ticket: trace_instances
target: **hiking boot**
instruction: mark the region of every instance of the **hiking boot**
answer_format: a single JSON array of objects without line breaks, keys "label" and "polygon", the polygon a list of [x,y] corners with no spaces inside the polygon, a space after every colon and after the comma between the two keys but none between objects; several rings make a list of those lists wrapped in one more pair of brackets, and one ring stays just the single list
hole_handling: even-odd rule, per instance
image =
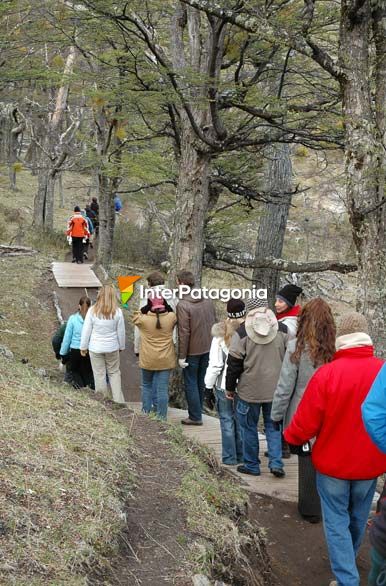
[{"label": "hiking boot", "polygon": [[85,251],[83,254],[84,259],[88,259],[88,255]]},{"label": "hiking boot", "polygon": [[281,468],[271,468],[270,471],[275,477],[280,478],[284,478],[285,476],[285,471]]},{"label": "hiking boot", "polygon": [[321,517],[318,515],[302,515],[303,519],[308,522],[312,524],[317,524],[321,522]]},{"label": "hiking boot", "polygon": [[77,262],[75,258],[73,258],[72,261],[72,263],[76,263]]},{"label": "hiking boot", "polygon": [[185,425],[196,426],[202,426],[203,424],[203,422],[201,421],[196,421],[190,419],[190,418],[186,418],[188,419],[181,420],[181,424]]},{"label": "hiking boot", "polygon": [[237,468],[237,471],[243,474],[244,474],[255,476],[260,476],[260,472],[253,472],[248,469],[243,465],[239,465]]}]

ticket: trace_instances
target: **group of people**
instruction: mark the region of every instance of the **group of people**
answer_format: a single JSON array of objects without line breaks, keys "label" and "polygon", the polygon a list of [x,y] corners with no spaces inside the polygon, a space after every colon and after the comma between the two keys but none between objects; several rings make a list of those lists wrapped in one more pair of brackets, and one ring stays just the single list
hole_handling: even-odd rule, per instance
[{"label": "group of people", "polygon": [[[118,305],[116,290],[112,285],[105,285],[100,289],[95,304],[91,305],[90,297],[84,296],[79,301],[78,311],[69,317],[67,322],[54,337],[53,342],[57,357],[67,365],[68,373],[66,380],[76,388],[90,387],[96,391],[102,393],[105,397],[109,397],[108,382],[110,386],[113,401],[120,404],[126,404],[122,390],[120,364],[120,352],[125,349],[125,324],[122,311]],[[62,334],[60,346],[57,344]]]},{"label": "group of people", "polygon": [[78,206],[74,206],[73,214],[68,221],[66,232],[69,243],[72,245],[72,263],[83,264],[84,260],[88,258],[89,245],[93,246],[91,242],[92,235],[97,235],[99,228],[99,205],[96,197],[93,197],[91,203],[86,205],[83,210]]},{"label": "group of people", "polygon": [[[303,518],[313,523],[323,521],[331,565],[338,586],[359,586],[359,576],[356,564],[356,556],[364,534],[374,496],[378,476],[386,472],[386,364],[376,357],[365,317],[355,311],[342,316],[336,325],[330,306],[320,298],[311,299],[301,307],[295,303],[302,288],[289,284],[278,291],[274,311],[262,299],[230,299],[227,304],[227,318],[217,323],[213,301],[188,294],[178,299],[167,299],[163,297],[164,279],[162,273],[154,272],[147,279],[152,292],[132,317],[135,328],[135,349],[141,371],[142,408],[145,413],[155,412],[162,421],[167,418],[170,374],[178,364],[182,370],[189,417],[181,421],[182,425],[201,426],[204,400],[210,409],[217,409],[221,426],[223,464],[236,466],[239,473],[260,476],[259,421],[261,412],[267,441],[268,466],[271,474],[278,479],[284,478],[283,450],[288,445],[292,454],[298,455],[298,509]],[[125,348],[125,324],[114,286],[106,285],[100,291],[94,306],[86,296],[80,299],[78,311],[68,320],[59,354],[68,359],[76,386],[89,386],[106,395],[109,382],[114,402],[124,403],[118,353]],[[369,586],[381,586],[386,578],[386,489],[370,529],[372,565]],[[194,288],[194,277],[190,271],[179,271],[178,284]]]},{"label": "group of people", "polygon": [[[295,285],[286,285],[277,294],[274,312],[268,308],[266,301],[257,299],[232,299],[227,303],[227,318],[217,324],[212,301],[186,295],[174,306],[162,298],[163,276],[153,272],[148,283],[158,293],[147,301],[133,319],[139,331],[136,337],[136,348],[142,373],[143,412],[155,411],[164,419],[167,411],[167,390],[170,373],[177,363],[172,333],[178,331],[178,364],[182,368],[189,416],[181,422],[185,425],[201,425],[204,398],[210,408],[217,408],[221,424],[223,464],[236,465],[239,473],[260,476],[259,419],[262,412],[268,450],[265,454],[270,472],[279,479],[285,476],[282,453],[286,444],[298,458],[298,509],[303,518],[312,523],[323,522],[332,570],[336,578],[330,586],[359,586],[356,556],[364,535],[374,496],[377,478],[386,471],[386,367],[375,355],[366,319],[355,311],[343,316],[336,325],[330,306],[320,298],[311,299],[301,307],[295,303],[302,290]],[[386,489],[379,510],[370,528],[372,566],[369,581],[370,586],[386,584]],[[186,270],[178,274],[178,283],[194,287],[193,275]]]}]

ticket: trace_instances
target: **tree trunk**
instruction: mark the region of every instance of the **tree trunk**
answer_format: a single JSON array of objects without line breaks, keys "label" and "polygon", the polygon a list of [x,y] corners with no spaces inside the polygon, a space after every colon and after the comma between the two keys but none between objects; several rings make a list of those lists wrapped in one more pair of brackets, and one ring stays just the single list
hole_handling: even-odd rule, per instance
[{"label": "tree trunk", "polygon": [[[179,173],[176,191],[176,202],[170,251],[171,270],[169,274],[170,285],[175,284],[176,274],[180,269],[190,270],[194,275],[197,287],[201,284],[202,269],[205,244],[205,228],[209,202],[209,178],[211,155],[197,136],[185,108],[180,106],[180,144]],[[189,7],[187,9],[178,2],[172,23],[171,32],[171,50],[174,69],[184,78],[190,69],[200,75],[208,76],[208,55],[211,50],[212,35],[209,29],[205,30],[202,25],[200,12]],[[208,88],[205,83],[195,85],[191,84],[188,94],[194,103],[188,105],[195,124],[201,130],[208,125],[210,115],[207,96]],[[223,37],[218,43],[223,43]],[[200,102],[200,108],[195,105]],[[218,73],[214,70],[214,77]]]},{"label": "tree trunk", "polygon": [[[44,227],[45,230],[53,230],[54,210],[54,196],[55,178],[52,176],[51,169],[47,170],[44,165],[39,169],[38,176],[38,189],[34,201],[34,209],[33,222],[35,226]],[[43,163],[41,158],[40,165]]]},{"label": "tree trunk", "polygon": [[58,191],[59,199],[59,207],[64,210],[65,205],[64,198],[63,179],[63,175],[61,171],[58,175],[57,180]]},{"label": "tree trunk", "polygon": [[192,129],[188,126],[181,135],[181,152],[180,169],[176,193],[176,204],[170,254],[171,264],[170,279],[174,282],[178,270],[185,269],[192,271],[195,277],[197,287],[201,282],[201,278],[205,240],[204,232],[209,200],[209,185],[210,155],[198,151],[195,145],[195,137]]},{"label": "tree trunk", "polygon": [[[383,192],[383,187],[379,185],[379,169],[383,154],[378,132],[374,122],[370,90],[369,43],[371,28],[371,17],[369,3],[365,3],[358,14],[352,15],[353,1],[343,0],[342,7],[340,42],[340,60],[346,76],[342,82],[343,106],[345,121],[345,161],[347,200],[354,241],[358,252],[358,283],[357,306],[368,318],[373,339],[379,353],[386,354],[386,337],[384,324],[386,320],[386,243],[385,238],[386,230],[385,218],[380,196]],[[377,81],[379,90],[379,83],[386,83],[385,77]]]},{"label": "tree trunk", "polygon": [[[268,160],[266,171],[266,191],[275,198],[275,202],[271,202],[266,205],[260,220],[255,250],[255,258],[281,258],[283,247],[286,227],[291,201],[291,195],[288,195],[291,190],[292,176],[292,169],[289,146],[285,144],[279,144],[271,147],[267,152]],[[276,293],[279,287],[279,271],[272,269],[253,269],[253,283],[259,288],[267,288],[269,305],[273,307]]]},{"label": "tree trunk", "polygon": [[101,264],[108,273],[112,263],[113,245],[115,221],[115,216],[114,197],[112,189],[112,185],[108,177],[100,172],[99,177],[99,230],[97,256],[97,264]]},{"label": "tree trunk", "polygon": [[[61,165],[64,161],[66,156],[62,156],[60,141],[60,126],[62,122],[67,105],[69,87],[68,78],[72,73],[75,61],[76,53],[76,49],[72,46],[69,51],[64,69],[62,86],[57,91],[55,103],[55,108],[48,120],[47,131],[42,147],[42,151],[40,156],[38,178],[38,190],[34,202],[34,209],[33,220],[34,226],[48,230],[53,230],[54,212],[54,192],[55,176],[60,170]],[[61,164],[59,162],[62,158]]]}]

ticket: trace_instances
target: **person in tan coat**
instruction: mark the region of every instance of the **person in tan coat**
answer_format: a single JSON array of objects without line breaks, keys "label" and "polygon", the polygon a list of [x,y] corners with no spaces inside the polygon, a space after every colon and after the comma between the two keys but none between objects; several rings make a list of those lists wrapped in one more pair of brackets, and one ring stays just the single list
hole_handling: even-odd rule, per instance
[{"label": "person in tan coat", "polygon": [[162,296],[156,296],[148,299],[148,304],[133,316],[133,323],[138,327],[140,332],[139,365],[141,369],[142,385],[142,409],[144,413],[150,413],[153,409],[153,390],[157,397],[156,410],[157,416],[166,421],[168,404],[168,387],[171,370],[176,367],[176,354],[173,341],[173,331],[177,321],[176,315],[166,303]]}]

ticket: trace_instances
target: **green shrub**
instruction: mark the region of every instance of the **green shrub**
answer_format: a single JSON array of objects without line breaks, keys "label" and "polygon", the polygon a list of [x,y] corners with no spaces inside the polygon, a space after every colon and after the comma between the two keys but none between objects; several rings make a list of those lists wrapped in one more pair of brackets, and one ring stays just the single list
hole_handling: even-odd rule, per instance
[{"label": "green shrub", "polygon": [[156,223],[148,223],[141,227],[130,221],[125,221],[121,220],[115,227],[113,258],[117,263],[139,265],[143,264],[155,267],[160,266],[162,262],[166,261],[168,257],[168,242],[165,238],[163,233]]}]

